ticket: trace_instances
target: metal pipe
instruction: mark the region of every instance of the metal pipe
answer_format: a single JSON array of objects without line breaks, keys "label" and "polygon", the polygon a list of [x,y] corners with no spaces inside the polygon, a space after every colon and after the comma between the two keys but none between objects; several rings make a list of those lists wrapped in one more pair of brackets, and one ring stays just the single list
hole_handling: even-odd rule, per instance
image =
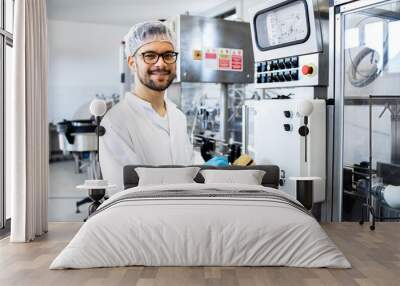
[{"label": "metal pipe", "polygon": [[220,133],[221,139],[225,142],[226,142],[228,137],[227,119],[228,109],[227,111],[228,103],[228,85],[226,84],[221,84],[221,96],[220,115]]},{"label": "metal pipe", "polygon": [[399,120],[400,122],[399,105],[397,104],[393,106],[391,117],[391,163],[396,164],[400,164],[400,133],[399,126],[400,128]]},{"label": "metal pipe", "polygon": [[369,200],[368,204],[372,207],[372,98],[370,95],[369,102],[369,193],[368,200]]}]

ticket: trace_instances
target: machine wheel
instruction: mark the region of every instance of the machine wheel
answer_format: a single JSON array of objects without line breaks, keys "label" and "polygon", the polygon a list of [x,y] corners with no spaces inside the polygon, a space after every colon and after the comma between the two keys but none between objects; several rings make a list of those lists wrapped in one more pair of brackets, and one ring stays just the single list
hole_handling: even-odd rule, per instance
[{"label": "machine wheel", "polygon": [[370,228],[371,231],[375,230],[375,226],[373,225],[371,225]]}]

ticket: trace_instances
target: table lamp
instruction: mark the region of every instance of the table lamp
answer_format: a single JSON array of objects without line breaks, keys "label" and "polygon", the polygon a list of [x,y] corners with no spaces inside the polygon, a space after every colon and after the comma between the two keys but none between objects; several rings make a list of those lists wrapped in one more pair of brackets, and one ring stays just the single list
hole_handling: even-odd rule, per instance
[{"label": "table lamp", "polygon": [[308,126],[308,118],[313,111],[313,103],[309,100],[302,100],[298,103],[297,107],[297,111],[299,115],[304,117],[304,125],[300,127],[298,131],[300,135],[305,137],[305,162],[307,162],[307,136],[310,132]]},{"label": "table lamp", "polygon": [[97,146],[97,150],[96,171],[96,179],[102,179],[102,176],[101,171],[99,165],[99,137],[104,135],[105,133],[105,128],[101,126],[100,125],[100,121],[101,117],[105,114],[107,110],[107,106],[104,100],[96,99],[95,99],[91,102],[90,107],[90,113],[95,117],[97,128],[96,126]]},{"label": "table lamp", "polygon": [[96,126],[97,146],[97,154],[95,172],[95,179],[91,180],[85,180],[85,184],[77,186],[78,189],[84,189],[88,190],[88,196],[93,202],[89,207],[89,215],[95,212],[100,205],[101,201],[104,197],[106,193],[106,189],[109,188],[115,187],[115,185],[109,185],[108,180],[103,180],[100,167],[99,160],[99,137],[105,134],[105,128],[100,125],[101,116],[105,114],[107,110],[107,106],[104,100],[94,99],[90,105],[90,113],[95,117],[97,128]]}]

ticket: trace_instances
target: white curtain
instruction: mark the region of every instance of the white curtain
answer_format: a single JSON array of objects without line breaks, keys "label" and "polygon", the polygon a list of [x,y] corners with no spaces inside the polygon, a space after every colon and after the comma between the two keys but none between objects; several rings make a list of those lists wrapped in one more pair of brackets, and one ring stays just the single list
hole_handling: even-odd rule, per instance
[{"label": "white curtain", "polygon": [[7,152],[6,163],[9,168],[6,179],[11,190],[11,231],[10,242],[28,242],[45,233],[48,229],[47,214],[48,180],[48,145],[47,90],[48,58],[46,0],[16,0],[15,4],[13,53],[14,59],[13,84],[13,92],[10,98],[6,98],[9,102],[9,109],[6,113],[6,121],[7,127],[6,134],[8,143],[6,147]]}]

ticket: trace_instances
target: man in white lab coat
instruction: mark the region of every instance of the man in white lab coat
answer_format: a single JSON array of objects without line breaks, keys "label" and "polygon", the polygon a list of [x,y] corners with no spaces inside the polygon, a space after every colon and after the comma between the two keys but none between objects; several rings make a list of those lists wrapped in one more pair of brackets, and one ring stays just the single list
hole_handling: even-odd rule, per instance
[{"label": "man in white lab coat", "polygon": [[100,137],[100,164],[103,176],[110,183],[117,185],[116,191],[123,190],[123,166],[134,164],[157,165],[186,165],[193,164],[194,157],[193,149],[187,133],[186,117],[171,101],[164,97],[165,91],[172,82],[176,74],[176,60],[178,55],[174,49],[174,39],[172,33],[163,23],[157,21],[138,24],[132,27],[125,38],[126,49],[129,67],[135,75],[135,86],[132,92],[128,92],[123,100],[108,111],[100,123],[106,129],[104,136]]}]

